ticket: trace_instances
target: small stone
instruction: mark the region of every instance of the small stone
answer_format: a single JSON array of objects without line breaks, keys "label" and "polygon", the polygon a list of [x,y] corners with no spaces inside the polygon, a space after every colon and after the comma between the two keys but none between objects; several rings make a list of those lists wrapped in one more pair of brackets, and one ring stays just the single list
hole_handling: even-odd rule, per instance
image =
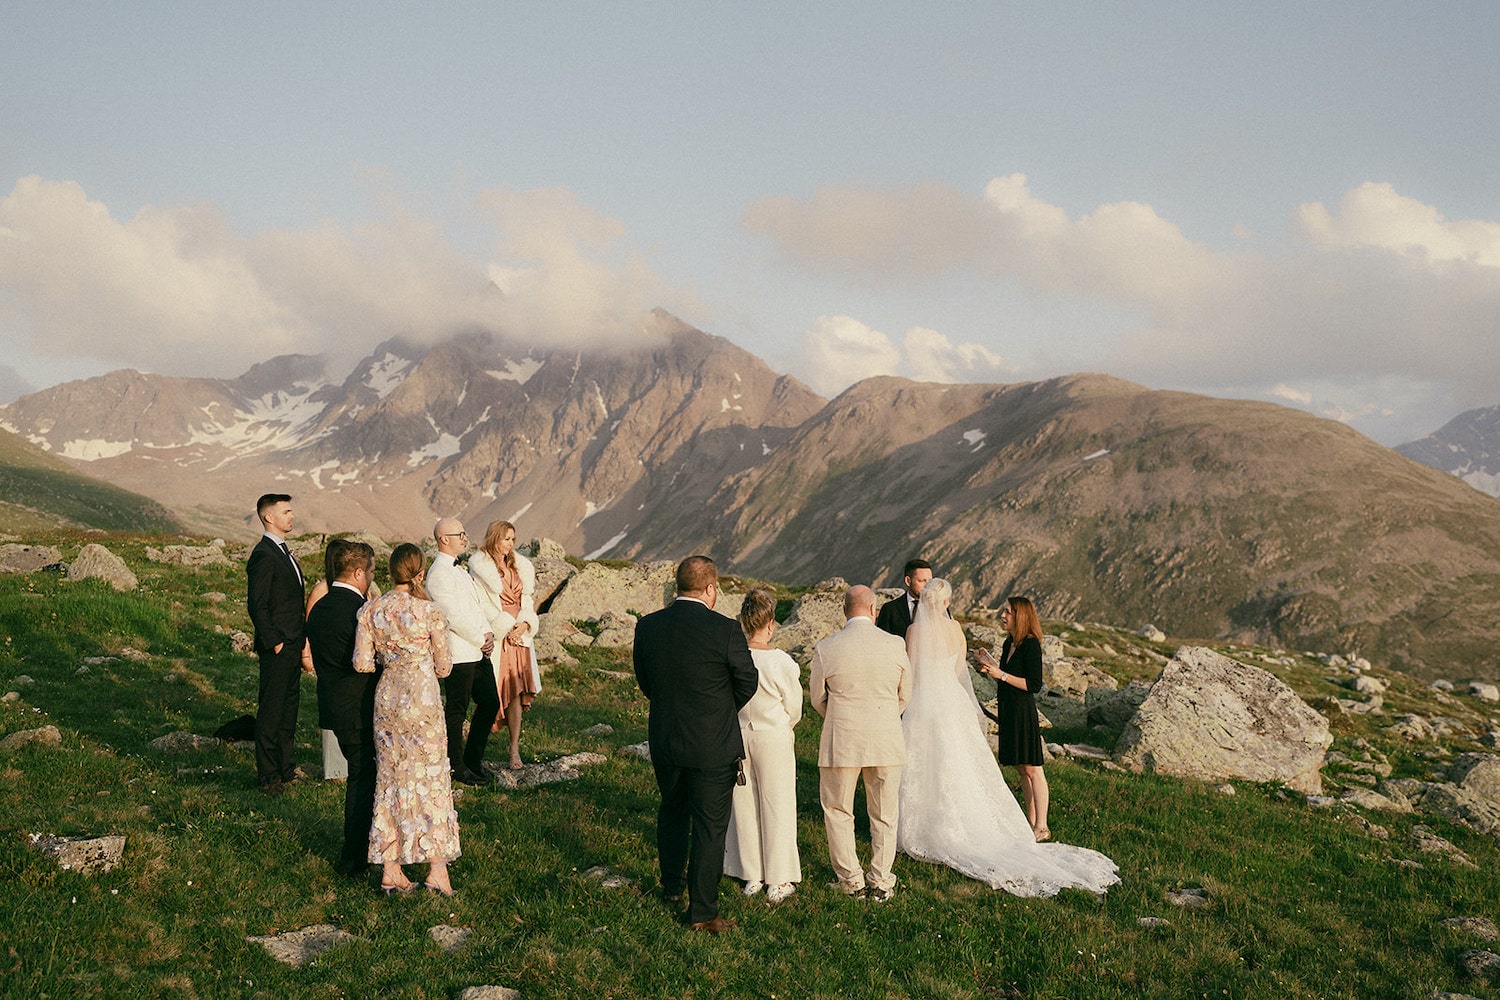
[{"label": "small stone", "polygon": [[638,758],[649,762],[651,758],[650,750],[648,741],[630,745],[621,748],[621,752],[626,755]]},{"label": "small stone", "polygon": [[1136,634],[1140,637],[1144,638],[1152,642],[1162,642],[1166,640],[1166,635],[1158,628],[1153,624],[1148,624],[1141,627]]},{"label": "small stone", "polygon": [[491,985],[467,987],[459,993],[459,1000],[522,1000],[520,991],[509,988]]},{"label": "small stone", "polygon": [[8,691],[2,696],[0,696],[0,702],[6,703],[18,701],[20,698],[20,694],[15,691]]},{"label": "small stone", "polygon": [[1459,957],[1459,963],[1462,970],[1470,977],[1492,980],[1500,979],[1500,954],[1485,950],[1470,950],[1462,953]]},{"label": "small stone", "polygon": [[447,925],[438,925],[429,929],[429,935],[432,939],[444,952],[451,953],[458,950],[467,944],[473,934],[470,929]]},{"label": "small stone", "polygon": [[604,723],[600,723],[582,730],[582,735],[598,738],[608,736],[614,733],[613,727]]},{"label": "small stone", "polygon": [[149,745],[152,749],[161,752],[174,754],[201,751],[220,746],[222,742],[213,737],[179,731],[166,734],[151,741]]},{"label": "small stone", "polygon": [[254,644],[252,636],[242,631],[235,631],[230,633],[231,648],[233,652],[243,654],[254,654]]},{"label": "small stone", "polygon": [[12,679],[11,684],[16,688],[23,688],[33,686],[36,681],[29,675],[25,674],[21,674]]},{"label": "small stone", "polygon": [[1443,679],[1439,679],[1432,682],[1428,685],[1430,689],[1443,692],[1452,692],[1454,688],[1453,682]]},{"label": "small stone", "polygon": [[616,874],[612,874],[602,879],[602,886],[607,889],[614,889],[627,887],[634,884],[634,880],[622,875]]},{"label": "small stone", "polygon": [[329,924],[319,924],[272,936],[252,936],[245,938],[249,942],[261,944],[274,959],[295,968],[300,968],[311,962],[322,952],[329,948],[355,940],[354,936]]},{"label": "small stone", "polygon": [[54,859],[60,868],[79,872],[88,876],[107,873],[121,864],[126,840],[125,836],[111,835],[95,838],[72,838],[38,834],[31,834],[32,845],[44,854]]},{"label": "small stone", "polygon": [[1169,890],[1166,894],[1167,900],[1174,905],[1192,909],[1201,908],[1209,904],[1208,890],[1201,888],[1188,888],[1180,890]]},{"label": "small stone", "polygon": [[1237,794],[1234,785],[1227,783],[1218,785],[1216,790],[1224,795],[1233,796]]},{"label": "small stone", "polygon": [[207,592],[201,596],[206,600],[212,603],[221,603],[229,598],[226,593],[218,592]]},{"label": "small stone", "polygon": [[82,676],[87,674],[91,671],[87,664],[83,664],[74,670],[74,676]]},{"label": "small stone", "polygon": [[1493,702],[1500,702],[1500,686],[1489,683],[1474,681],[1469,683],[1468,688],[1469,695],[1484,701]]},{"label": "small stone", "polygon": [[56,726],[48,725],[39,728],[14,732],[9,734],[0,740],[0,750],[7,750],[29,745],[48,747],[60,746],[62,741],[60,732]]},{"label": "small stone", "polygon": [[1493,941],[1500,937],[1500,930],[1493,921],[1487,917],[1455,917],[1442,920],[1439,924],[1456,932],[1470,935],[1488,941]]},{"label": "small stone", "polygon": [[1170,921],[1163,918],[1151,916],[1144,916],[1137,919],[1137,925],[1141,927],[1148,928],[1166,927],[1170,925]]}]

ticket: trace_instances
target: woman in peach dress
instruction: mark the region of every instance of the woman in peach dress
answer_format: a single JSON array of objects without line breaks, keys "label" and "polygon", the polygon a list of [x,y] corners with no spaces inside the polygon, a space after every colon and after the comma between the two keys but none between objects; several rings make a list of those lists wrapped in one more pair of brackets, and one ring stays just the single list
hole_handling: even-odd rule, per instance
[{"label": "woman in peach dress", "polygon": [[519,746],[522,713],[541,689],[532,643],[538,624],[534,606],[535,571],[529,559],[515,551],[516,532],[513,524],[504,520],[492,522],[487,528],[483,544],[470,559],[469,568],[481,594],[481,600],[497,641],[490,658],[495,672],[499,699],[510,737],[509,768],[522,768]]},{"label": "woman in peach dress", "polygon": [[445,722],[438,681],[452,672],[445,617],[424,591],[425,560],[419,547],[406,542],[395,549],[389,561],[393,590],[378,601],[367,602],[359,612],[355,640],[354,669],[368,674],[382,667],[375,694],[376,788],[369,861],[383,866],[382,888],[386,893],[411,891],[417,887],[402,870],[404,864],[428,863],[430,867],[425,887],[446,896],[454,895],[447,864],[460,855],[459,828],[451,791]]}]

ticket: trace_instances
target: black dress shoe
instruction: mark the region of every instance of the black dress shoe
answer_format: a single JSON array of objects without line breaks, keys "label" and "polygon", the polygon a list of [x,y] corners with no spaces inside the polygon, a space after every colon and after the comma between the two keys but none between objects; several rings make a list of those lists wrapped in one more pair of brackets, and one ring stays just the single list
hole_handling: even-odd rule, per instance
[{"label": "black dress shoe", "polygon": [[340,860],[333,865],[336,874],[352,878],[368,875],[370,866],[364,861],[352,862]]},{"label": "black dress shoe", "polygon": [[481,787],[488,785],[489,781],[485,776],[467,769],[454,771],[452,775],[453,780],[459,783],[470,786]]},{"label": "black dress shoe", "polygon": [[705,932],[716,935],[737,928],[737,922],[730,918],[717,916],[711,920],[689,924],[689,930]]},{"label": "black dress shoe", "polygon": [[286,790],[285,784],[280,782],[270,782],[259,786],[260,792],[269,797],[277,797],[282,795]]}]

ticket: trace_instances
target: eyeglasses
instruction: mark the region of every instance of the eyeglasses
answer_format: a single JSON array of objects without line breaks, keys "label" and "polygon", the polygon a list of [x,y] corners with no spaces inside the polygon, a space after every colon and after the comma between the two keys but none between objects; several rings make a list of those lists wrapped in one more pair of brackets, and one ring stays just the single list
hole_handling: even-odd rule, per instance
[{"label": "eyeglasses", "polygon": [[445,538],[462,537],[467,538],[467,531],[461,531],[456,533],[445,533],[439,536]]}]

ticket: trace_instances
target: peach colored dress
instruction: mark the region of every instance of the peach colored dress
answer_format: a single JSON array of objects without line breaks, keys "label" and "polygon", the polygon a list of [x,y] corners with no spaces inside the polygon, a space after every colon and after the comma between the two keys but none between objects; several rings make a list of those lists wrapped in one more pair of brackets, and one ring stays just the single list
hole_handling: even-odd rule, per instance
[{"label": "peach colored dress", "polygon": [[375,672],[377,660],[382,667],[375,694],[376,793],[368,859],[373,863],[451,861],[460,856],[459,828],[451,790],[445,721],[438,680],[451,672],[452,664],[448,649],[446,621],[436,604],[398,590],[369,603],[359,611],[353,667],[363,673]]},{"label": "peach colored dress", "polygon": [[[499,654],[496,667],[499,698],[503,713],[513,698],[520,697],[523,709],[530,706],[537,692],[533,685],[531,664],[532,648],[504,641],[504,637],[497,637]],[[522,599],[522,582],[520,573],[501,564],[502,589],[499,596],[502,609],[514,618],[519,617]]]}]

